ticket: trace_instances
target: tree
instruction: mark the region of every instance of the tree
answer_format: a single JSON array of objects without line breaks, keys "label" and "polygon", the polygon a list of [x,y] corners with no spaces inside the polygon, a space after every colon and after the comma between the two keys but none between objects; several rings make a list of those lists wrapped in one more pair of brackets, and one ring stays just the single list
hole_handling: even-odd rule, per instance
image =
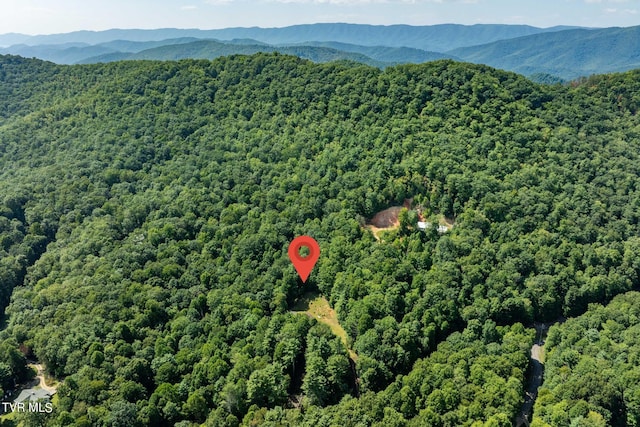
[{"label": "tree", "polygon": [[118,401],[113,403],[111,407],[111,411],[108,422],[110,426],[117,427],[134,426],[138,426],[136,406],[130,402]]},{"label": "tree", "polygon": [[281,405],[286,401],[287,395],[287,389],[289,382],[288,376],[284,375],[277,366],[271,364],[266,367],[252,372],[247,383],[247,395],[249,400],[254,403],[263,406],[267,406],[271,407],[277,405]]}]

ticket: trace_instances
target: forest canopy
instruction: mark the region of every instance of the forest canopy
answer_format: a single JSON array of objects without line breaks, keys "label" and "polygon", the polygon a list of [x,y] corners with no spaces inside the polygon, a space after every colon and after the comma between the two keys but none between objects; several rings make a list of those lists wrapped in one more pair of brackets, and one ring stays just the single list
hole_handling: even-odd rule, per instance
[{"label": "forest canopy", "polygon": [[[241,425],[508,426],[519,416],[534,338],[533,323],[583,315],[591,303],[606,303],[619,294],[638,289],[640,268],[640,121],[640,72],[598,76],[568,85],[542,86],[513,73],[448,60],[380,69],[351,63],[316,64],[278,53],[171,62],[137,61],[67,67],[13,56],[0,56],[0,301],[7,323],[0,335],[0,386],[4,391],[28,376],[26,358],[38,360],[59,383],[55,411],[38,422],[53,426],[237,426]],[[455,225],[446,233],[416,227],[417,215],[406,215],[399,227],[377,239],[364,225],[375,213],[408,200],[433,224],[443,217]],[[287,257],[287,244],[301,233],[315,237],[323,254],[303,287]],[[548,394],[535,408],[546,423],[564,397],[555,387],[562,375],[560,334],[552,329]],[[293,312],[296,303],[307,293],[327,298],[347,336],[344,341],[319,320]],[[617,407],[626,397],[608,405],[582,397],[588,404],[575,416],[620,420]],[[624,386],[636,391],[640,377],[630,375]],[[576,363],[588,355],[584,346],[571,356]]]}]

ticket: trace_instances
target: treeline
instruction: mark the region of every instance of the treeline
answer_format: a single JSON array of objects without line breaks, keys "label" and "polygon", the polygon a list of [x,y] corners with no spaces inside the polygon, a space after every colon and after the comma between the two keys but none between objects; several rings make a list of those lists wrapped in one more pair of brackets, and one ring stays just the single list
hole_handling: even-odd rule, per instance
[{"label": "treeline", "polygon": [[[56,413],[45,418],[47,425],[191,425],[228,426],[265,424],[426,425],[510,425],[518,414],[533,335],[521,325],[582,314],[591,302],[603,302],[638,286],[640,195],[636,184],[639,173],[638,72],[602,77],[571,87],[537,85],[519,76],[481,66],[444,61],[381,70],[351,63],[313,64],[294,57],[260,54],[207,61],[131,62],[66,67],[13,57],[0,57],[3,94],[0,99],[1,262],[4,294],[12,294],[1,344],[43,362],[51,374],[62,380]],[[376,212],[411,197],[433,221],[442,214],[456,222],[450,233],[422,232],[408,223],[379,242],[362,225]],[[319,323],[288,311],[307,290],[321,292],[335,308],[357,358],[354,367],[342,342]],[[301,286],[285,252],[289,241],[300,234],[315,236],[323,253],[307,285]]]}]

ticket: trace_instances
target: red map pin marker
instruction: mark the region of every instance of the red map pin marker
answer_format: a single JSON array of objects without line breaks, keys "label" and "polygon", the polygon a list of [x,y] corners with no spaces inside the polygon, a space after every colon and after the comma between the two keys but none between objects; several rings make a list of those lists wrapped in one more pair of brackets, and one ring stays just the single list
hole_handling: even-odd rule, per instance
[{"label": "red map pin marker", "polygon": [[[309,236],[299,236],[291,242],[288,248],[288,254],[290,259],[303,282],[306,282],[318,259],[320,254],[320,248],[316,240]],[[303,257],[299,252],[301,247],[307,247],[309,251],[308,255]]]}]

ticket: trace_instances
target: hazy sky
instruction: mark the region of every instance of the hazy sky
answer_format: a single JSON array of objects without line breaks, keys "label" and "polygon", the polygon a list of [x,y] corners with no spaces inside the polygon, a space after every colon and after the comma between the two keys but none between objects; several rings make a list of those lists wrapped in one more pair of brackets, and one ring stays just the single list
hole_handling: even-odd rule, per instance
[{"label": "hazy sky", "polygon": [[278,27],[296,24],[320,22],[343,22],[356,23],[428,25],[442,23],[458,23],[465,24],[488,23],[527,24],[542,27],[561,25],[574,25],[595,27],[640,25],[640,0],[0,0],[0,33],[16,32],[30,34],[47,34],[85,29],[98,30],[113,28],[161,28],[166,27],[211,29],[238,26]]}]

